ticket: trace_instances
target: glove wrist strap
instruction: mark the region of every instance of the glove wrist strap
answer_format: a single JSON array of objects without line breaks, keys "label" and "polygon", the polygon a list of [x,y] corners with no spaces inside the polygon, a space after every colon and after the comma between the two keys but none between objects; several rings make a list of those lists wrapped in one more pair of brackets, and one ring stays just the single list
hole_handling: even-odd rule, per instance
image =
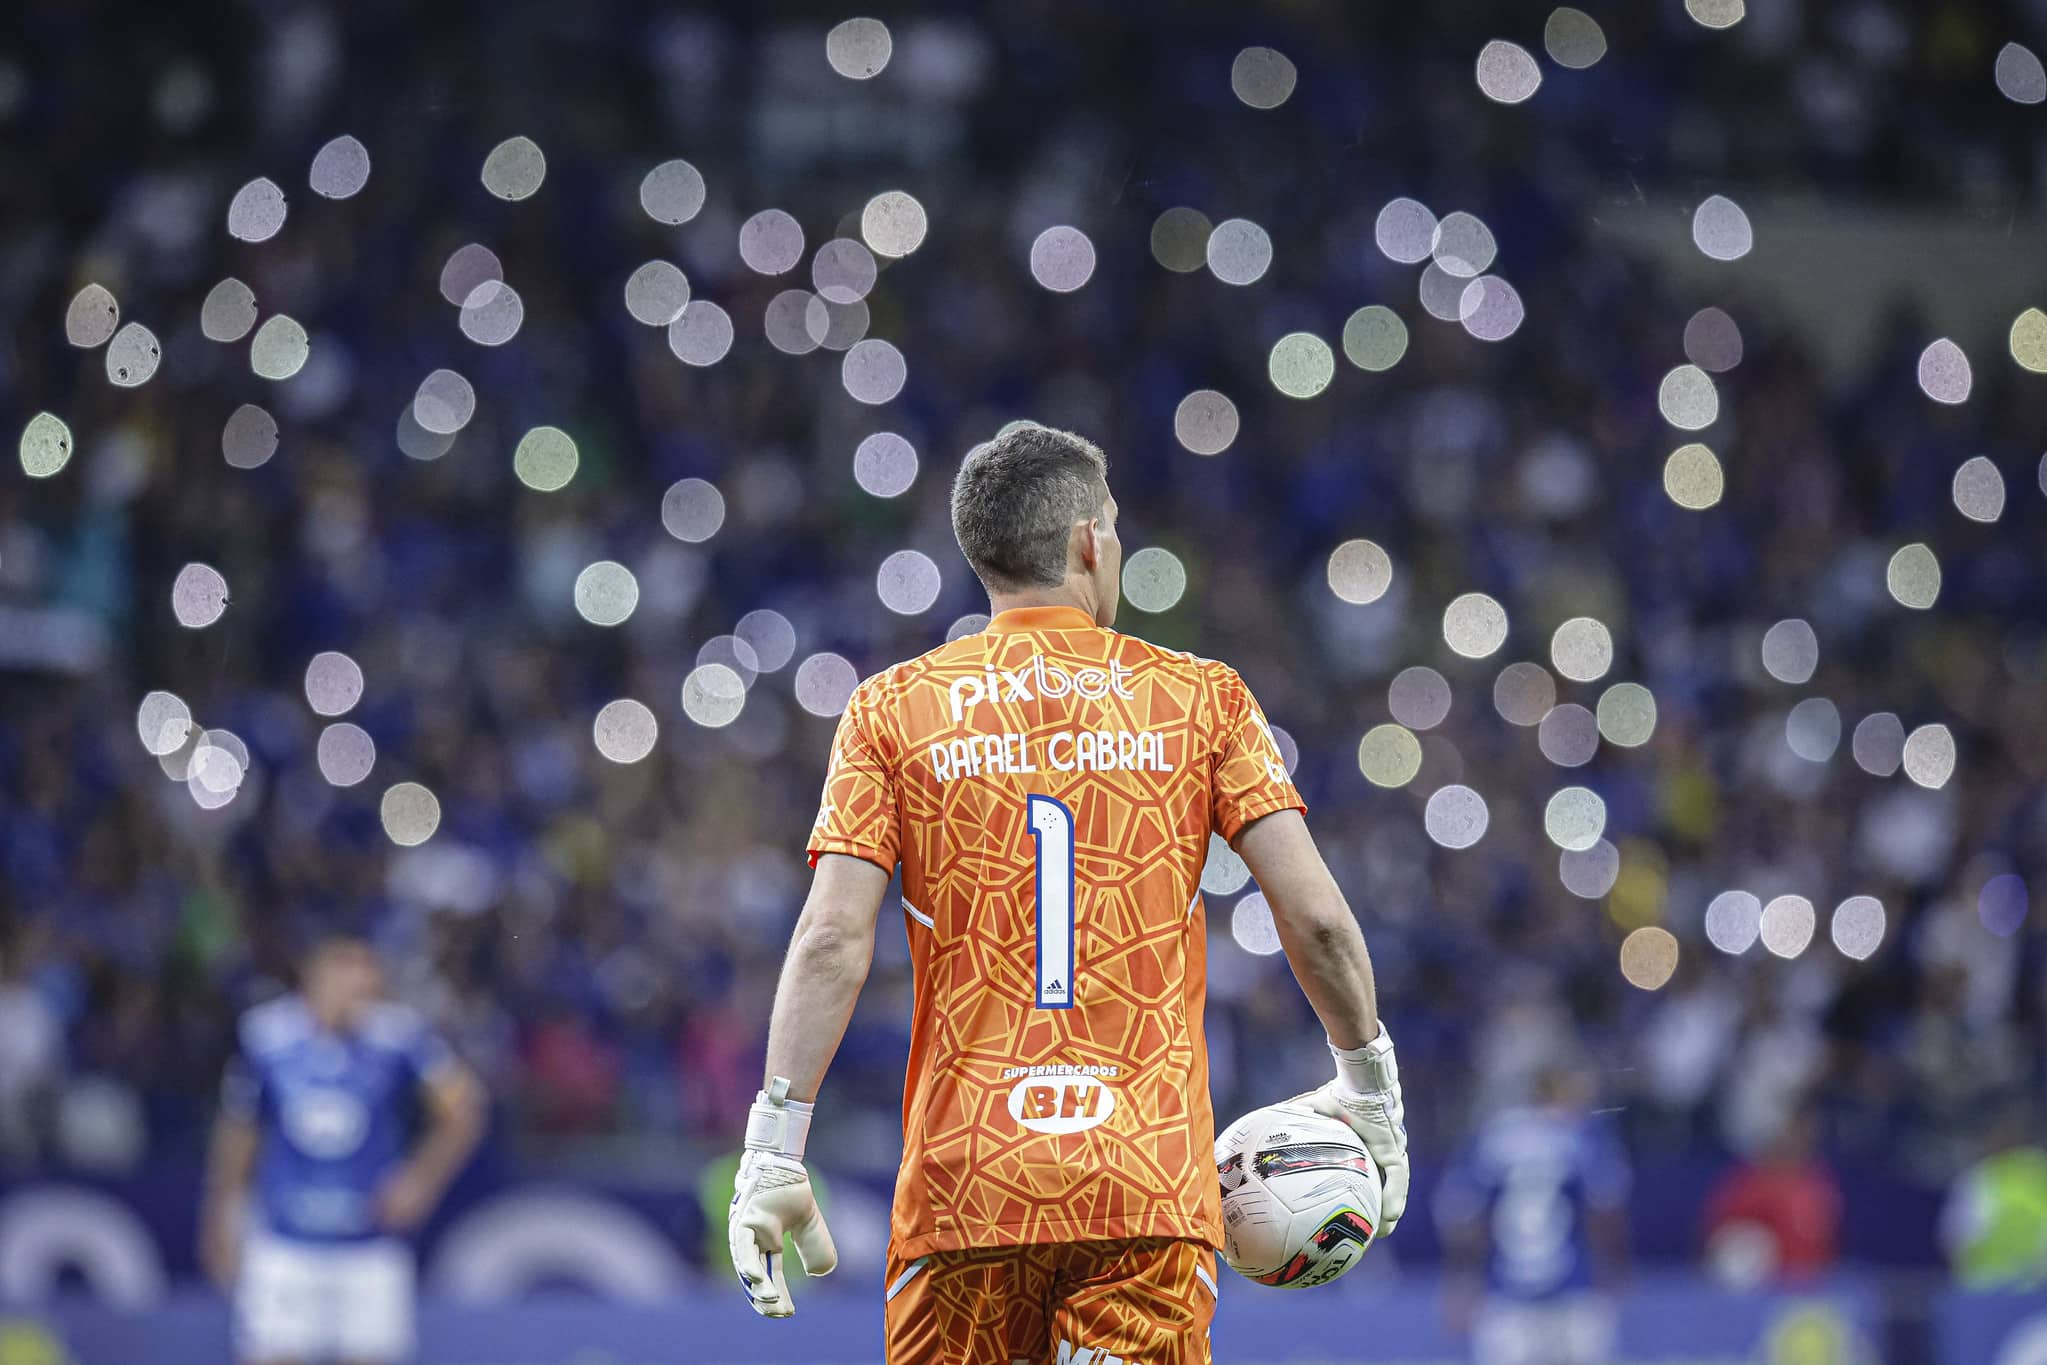
[{"label": "glove wrist strap", "polygon": [[814,1104],[788,1100],[789,1081],[779,1076],[771,1079],[768,1089],[759,1092],[749,1112],[744,1145],[747,1150],[779,1153],[799,1160],[803,1158]]},{"label": "glove wrist strap", "polygon": [[1393,1089],[1397,1084],[1397,1070],[1390,1036],[1382,1024],[1379,1033],[1361,1048],[1344,1049],[1330,1043],[1329,1048],[1336,1065],[1339,1084],[1349,1090],[1361,1093],[1379,1092]]}]

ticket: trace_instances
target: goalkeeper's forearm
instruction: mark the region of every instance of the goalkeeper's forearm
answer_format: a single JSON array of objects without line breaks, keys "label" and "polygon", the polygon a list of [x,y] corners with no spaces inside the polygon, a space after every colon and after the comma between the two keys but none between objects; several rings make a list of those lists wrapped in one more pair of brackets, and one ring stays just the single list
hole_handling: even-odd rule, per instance
[{"label": "goalkeeper's forearm", "polygon": [[1282,809],[1253,823],[1240,832],[1235,844],[1268,901],[1287,961],[1336,1048],[1357,1049],[1377,1037],[1380,1030],[1372,966],[1362,933],[1298,811]]},{"label": "goalkeeper's forearm", "polygon": [[1364,939],[1339,891],[1330,883],[1333,905],[1315,907],[1310,916],[1275,915],[1275,925],[1290,966],[1334,1047],[1348,1050],[1362,1047],[1380,1034],[1373,969]]},{"label": "goalkeeper's forearm", "polygon": [[776,1076],[788,1078],[790,1098],[804,1102],[814,1100],[822,1078],[841,1041],[872,960],[874,932],[873,916],[840,916],[813,898],[799,919],[779,982],[770,1022],[764,1084]]}]

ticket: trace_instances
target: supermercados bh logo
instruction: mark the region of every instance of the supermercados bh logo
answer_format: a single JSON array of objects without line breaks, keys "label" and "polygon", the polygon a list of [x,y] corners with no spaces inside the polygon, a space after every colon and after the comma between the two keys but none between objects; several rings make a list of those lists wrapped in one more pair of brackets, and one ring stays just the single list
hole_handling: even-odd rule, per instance
[{"label": "supermercados bh logo", "polygon": [[1115,1066],[1053,1065],[1006,1068],[1002,1079],[1017,1078],[1008,1098],[1009,1113],[1026,1130],[1051,1134],[1070,1134],[1093,1128],[1107,1119],[1116,1107],[1116,1092],[1103,1082],[1117,1077],[1121,1069]]},{"label": "supermercados bh logo", "polygon": [[947,688],[952,722],[962,723],[971,707],[987,701],[1029,701],[1041,698],[1058,699],[1073,693],[1091,700],[1113,695],[1128,699],[1135,698],[1130,686],[1133,670],[1114,660],[1101,667],[1089,666],[1071,670],[1034,655],[1026,665],[1009,671],[990,667],[978,674],[968,674],[954,679]]}]

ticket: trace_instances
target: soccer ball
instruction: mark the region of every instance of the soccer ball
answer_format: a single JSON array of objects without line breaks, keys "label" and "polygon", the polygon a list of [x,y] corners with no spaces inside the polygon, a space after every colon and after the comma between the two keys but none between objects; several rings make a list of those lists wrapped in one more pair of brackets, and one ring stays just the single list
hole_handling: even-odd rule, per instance
[{"label": "soccer ball", "polygon": [[1283,1287],[1309,1287],[1334,1281],[1357,1264],[1374,1237],[1380,1210],[1381,1174],[1358,1137],[1346,1124],[1314,1112],[1303,1104],[1290,1102],[1257,1109],[1231,1125],[1216,1141],[1214,1153],[1222,1189],[1224,1240],[1222,1259],[1237,1272],[1260,1283]]}]

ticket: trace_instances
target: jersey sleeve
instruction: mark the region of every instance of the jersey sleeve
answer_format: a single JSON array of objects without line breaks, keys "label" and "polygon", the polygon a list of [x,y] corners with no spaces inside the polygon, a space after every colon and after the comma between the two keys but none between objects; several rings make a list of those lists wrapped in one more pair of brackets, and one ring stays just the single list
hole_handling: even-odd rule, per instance
[{"label": "jersey sleeve", "polygon": [[454,1053],[443,1037],[422,1021],[412,1031],[403,1049],[406,1063],[419,1084],[429,1084],[454,1062]]},{"label": "jersey sleeve", "polygon": [[1241,828],[1261,817],[1283,809],[1306,810],[1306,805],[1287,773],[1285,762],[1265,716],[1245,683],[1234,670],[1223,668],[1218,695],[1218,722],[1220,729],[1213,763],[1213,830],[1227,842],[1234,840]]},{"label": "jersey sleeve", "polygon": [[806,848],[813,868],[825,853],[845,854],[869,861],[892,873],[899,858],[896,779],[878,735],[881,720],[874,688],[864,685],[856,690],[841,718],[832,749],[820,807]]}]

